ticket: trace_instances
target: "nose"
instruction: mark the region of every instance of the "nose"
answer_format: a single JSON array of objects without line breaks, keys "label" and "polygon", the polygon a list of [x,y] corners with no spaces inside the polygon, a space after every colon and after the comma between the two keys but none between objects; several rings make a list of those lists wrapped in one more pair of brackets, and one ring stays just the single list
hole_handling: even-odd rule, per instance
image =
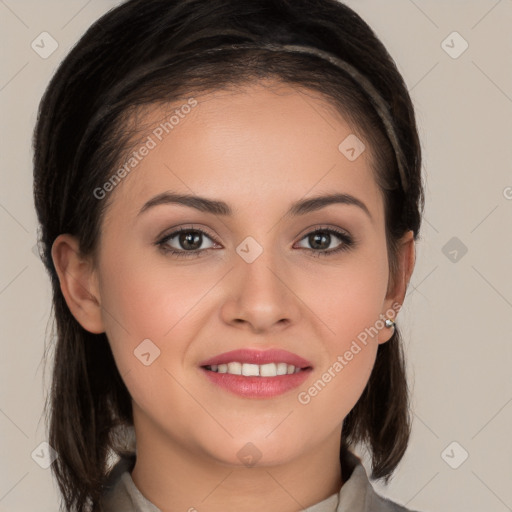
[{"label": "nose", "polygon": [[222,306],[221,315],[223,321],[233,326],[247,329],[254,333],[276,332],[296,323],[300,317],[300,300],[293,290],[293,280],[291,274],[284,261],[280,261],[271,255],[271,251],[264,250],[262,254],[250,264],[237,256],[234,270],[230,274],[225,301]]}]

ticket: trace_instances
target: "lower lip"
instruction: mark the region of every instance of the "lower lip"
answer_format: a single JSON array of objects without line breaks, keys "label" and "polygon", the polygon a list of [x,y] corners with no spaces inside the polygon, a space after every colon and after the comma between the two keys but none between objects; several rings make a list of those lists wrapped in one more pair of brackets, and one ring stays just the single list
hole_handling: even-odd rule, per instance
[{"label": "lower lip", "polygon": [[201,368],[209,380],[215,384],[237,395],[249,398],[271,398],[285,393],[301,385],[307,379],[311,371],[310,367],[297,373],[281,375],[273,377],[245,376],[226,373],[220,373]]}]

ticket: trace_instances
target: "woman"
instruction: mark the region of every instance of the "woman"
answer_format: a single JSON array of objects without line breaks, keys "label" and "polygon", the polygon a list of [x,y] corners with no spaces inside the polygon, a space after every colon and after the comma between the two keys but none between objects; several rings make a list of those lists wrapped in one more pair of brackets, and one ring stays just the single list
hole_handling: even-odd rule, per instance
[{"label": "woman", "polygon": [[131,0],[110,11],[89,29],[59,67],[42,100],[34,138],[34,193],[45,263],[51,277],[58,339],[50,400],[49,443],[60,455],[52,466],[67,510],[146,511],[204,510],[355,511],[407,510],[375,493],[353,448],[364,443],[372,455],[372,478],[389,478],[406,450],[410,428],[407,389],[399,330],[395,324],[412,272],[423,207],[420,148],[411,100],[391,57],[367,25],[352,10],[333,0],[206,1]]}]

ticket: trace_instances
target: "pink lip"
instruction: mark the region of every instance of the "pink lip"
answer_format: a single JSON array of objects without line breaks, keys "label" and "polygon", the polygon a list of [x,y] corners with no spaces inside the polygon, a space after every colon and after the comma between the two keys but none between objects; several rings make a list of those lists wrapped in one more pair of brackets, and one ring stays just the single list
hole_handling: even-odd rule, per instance
[{"label": "pink lip", "polygon": [[234,375],[226,373],[218,373],[204,368],[200,369],[211,382],[232,393],[247,398],[270,398],[282,394],[299,386],[310,376],[312,369],[302,370],[296,373],[270,377],[250,376]]},{"label": "pink lip", "polygon": [[[311,363],[297,355],[285,350],[277,349],[270,349],[265,351],[254,349],[239,349],[223,353],[201,362],[198,366],[208,366],[236,362],[261,365],[274,362],[277,363],[282,362],[293,365],[297,368],[303,368],[312,367]],[[287,376],[277,376],[269,378],[273,380]],[[261,376],[256,378],[261,379]],[[249,378],[243,377],[247,380]]]}]

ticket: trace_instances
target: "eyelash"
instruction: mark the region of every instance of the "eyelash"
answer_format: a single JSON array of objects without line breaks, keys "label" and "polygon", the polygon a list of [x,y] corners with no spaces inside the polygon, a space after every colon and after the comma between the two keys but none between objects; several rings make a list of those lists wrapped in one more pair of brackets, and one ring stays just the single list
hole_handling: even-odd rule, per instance
[{"label": "eyelash", "polygon": [[[217,243],[210,235],[201,229],[186,227],[182,227],[165,236],[155,244],[165,253],[180,258],[200,257],[205,252],[216,249],[212,247],[205,249],[198,249],[189,251],[172,249],[166,244],[172,239],[182,233],[199,233],[209,238],[215,243]],[[337,248],[328,250],[303,249],[310,252],[313,257],[330,256],[352,249],[356,244],[353,238],[343,231],[333,228],[318,228],[302,236],[300,241],[309,236],[316,233],[324,233],[333,234],[339,238],[342,242]]]}]

